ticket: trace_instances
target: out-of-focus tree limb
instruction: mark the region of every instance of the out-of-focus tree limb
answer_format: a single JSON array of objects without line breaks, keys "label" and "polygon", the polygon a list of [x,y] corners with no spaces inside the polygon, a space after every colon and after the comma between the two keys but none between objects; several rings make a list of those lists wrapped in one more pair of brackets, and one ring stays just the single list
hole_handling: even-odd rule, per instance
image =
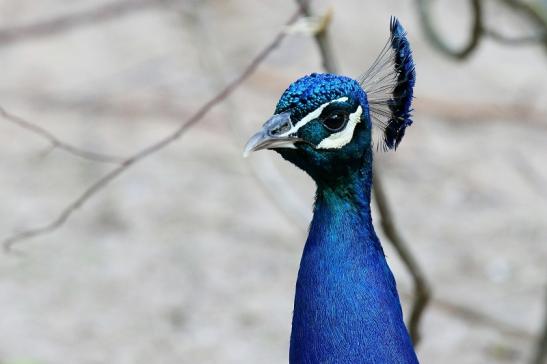
[{"label": "out-of-focus tree limb", "polygon": [[121,164],[123,162],[124,158],[116,156],[85,150],[60,139],[47,130],[41,127],[7,111],[2,107],[0,105],[0,115],[6,120],[47,140],[50,144],[51,149],[59,148],[72,155],[85,159],[96,162],[117,164]]},{"label": "out-of-focus tree limb", "polygon": [[546,291],[545,298],[544,313],[544,317],[543,321],[540,335],[537,342],[535,352],[532,357],[531,364],[547,364],[547,289]]},{"label": "out-of-focus tree limb", "polygon": [[[311,208],[297,193],[272,162],[271,156],[257,155],[252,158],[245,159],[253,177],[256,179],[257,185],[261,187],[270,201],[290,222],[304,232],[312,216]],[[191,13],[181,12],[185,26],[191,27],[191,33],[196,35],[201,41],[196,46],[200,55],[201,63],[204,67],[213,87],[217,89],[224,87],[226,83],[223,73],[222,55],[214,41],[214,35],[210,31],[205,21],[206,16],[200,13],[199,5],[194,7]],[[229,126],[236,143],[241,143],[240,137],[247,134],[242,125],[241,113],[237,105],[229,99],[223,104],[226,110],[224,119]]]},{"label": "out-of-focus tree limb", "polygon": [[388,201],[383,182],[377,168],[375,168],[373,176],[374,196],[376,204],[378,207],[382,228],[386,236],[391,242],[413,278],[414,284],[413,304],[408,324],[409,333],[415,345],[419,343],[421,337],[419,325],[421,317],[431,298],[431,290],[424,274],[419,264],[412,253],[407,242],[403,238],[395,224],[395,220]]},{"label": "out-of-focus tree limb", "polygon": [[538,35],[540,41],[547,51],[547,8],[538,1],[534,2],[529,2],[517,0],[498,0],[499,2],[504,4],[510,8],[520,12],[529,18],[538,27],[540,32]]},{"label": "out-of-focus tree limb", "polygon": [[495,41],[506,45],[515,46],[535,44],[542,44],[547,51],[547,8],[538,2],[533,3],[516,0],[497,0],[500,4],[510,8],[520,13],[530,20],[539,29],[536,33],[531,35],[518,37],[510,37],[504,34],[500,33],[495,29],[487,28],[483,20],[484,16],[482,0],[470,0],[472,20],[469,39],[465,45],[460,49],[456,49],[448,45],[447,43],[435,29],[432,13],[432,4],[433,0],[416,0],[422,27],[426,36],[434,47],[444,54],[456,60],[466,60],[478,46],[483,37],[488,37]]},{"label": "out-of-focus tree limb", "polygon": [[483,28],[482,23],[482,9],[481,0],[470,0],[471,8],[473,17],[471,26],[469,39],[465,46],[460,49],[455,49],[448,45],[442,38],[435,29],[432,14],[432,0],[417,0],[417,4],[422,26],[425,34],[433,46],[443,53],[457,60],[465,60],[476,48],[479,44],[482,37]]},{"label": "out-of-focus tree limb", "polygon": [[[332,42],[330,42],[329,33],[329,23],[325,22],[322,27],[315,32],[314,37],[316,41],[321,57],[323,67],[327,72],[336,73],[338,69],[336,59],[333,55],[335,53],[332,47]],[[304,16],[309,17],[313,16],[310,6],[310,1],[304,0],[296,0],[302,11]]]},{"label": "out-of-focus tree limb", "polygon": [[[452,317],[457,318],[471,325],[479,326],[491,329],[504,336],[519,339],[531,341],[535,339],[536,335],[525,328],[517,326],[512,323],[505,321],[501,317],[492,316],[491,313],[482,311],[478,308],[473,306],[467,306],[449,299],[437,296],[431,298],[429,306],[431,310],[439,310]],[[400,296],[410,299],[413,297],[413,293],[405,290],[402,286],[399,290]]]},{"label": "out-of-focus tree limb", "polygon": [[[413,279],[414,285],[414,300],[408,324],[408,329],[414,345],[418,345],[420,338],[420,333],[419,326],[422,315],[430,299],[431,294],[429,286],[419,265],[396,227],[394,220],[394,216],[390,209],[386,193],[383,187],[384,185],[379,170],[375,166],[373,176],[373,190],[375,202],[378,207],[382,228],[386,236],[392,244],[410,273]],[[323,60],[323,64],[327,72],[334,73],[338,71],[336,66],[334,54],[328,34],[328,27],[324,27],[315,34],[315,38]],[[304,15],[310,17],[312,13],[307,1],[301,0],[297,0],[301,8]]]},{"label": "out-of-focus tree limb", "polygon": [[167,2],[172,2],[175,0],[120,0],[83,11],[71,14],[61,16],[27,25],[16,26],[0,29],[0,46],[4,46],[32,39],[45,37],[54,35],[81,27],[120,18],[121,16],[144,10],[161,5]]},{"label": "out-of-focus tree limb", "polygon": [[[483,36],[488,36],[493,40],[510,46],[533,44],[541,44],[547,52],[547,7],[543,1],[529,2],[518,0],[498,0],[499,3],[504,5],[525,16],[539,29],[535,34],[524,37],[515,37],[511,38],[493,29],[488,29],[483,25],[482,16],[481,0],[471,0],[473,20],[470,39],[467,45],[460,50],[453,50],[443,41],[434,28],[431,13],[431,0],[417,0],[418,7],[422,25],[426,34],[432,45],[446,55],[457,60],[463,60],[467,58],[478,45]],[[533,354],[531,364],[543,364],[547,362],[547,305],[544,321],[542,325],[542,332],[538,340],[536,352]],[[444,107],[442,113],[446,113]],[[525,109],[524,112],[530,111]]]},{"label": "out-of-focus tree limb", "polygon": [[542,42],[545,37],[545,34],[541,33],[536,34],[527,36],[515,37],[510,37],[507,35],[498,32],[492,29],[484,29],[484,35],[499,43],[511,46],[521,46]]},{"label": "out-of-focus tree limb", "polygon": [[[64,225],[77,209],[82,206],[119,176],[125,172],[132,166],[137,163],[163,149],[181,137],[190,128],[199,122],[205,115],[226,98],[244,82],[258,67],[266,58],[272,52],[278,47],[286,36],[286,32],[280,31],[271,42],[267,44],[236,78],[229,83],[212,98],[204,104],[189,118],[180,124],[178,128],[173,132],[165,137],[135,153],[122,161],[120,165],[109,172],[94,182],[81,194],[70,203],[50,222],[42,226],[23,231],[5,239],[2,243],[5,251],[9,252],[16,243],[49,233],[55,231]],[[292,24],[302,14],[299,8],[289,19],[288,24]]]}]

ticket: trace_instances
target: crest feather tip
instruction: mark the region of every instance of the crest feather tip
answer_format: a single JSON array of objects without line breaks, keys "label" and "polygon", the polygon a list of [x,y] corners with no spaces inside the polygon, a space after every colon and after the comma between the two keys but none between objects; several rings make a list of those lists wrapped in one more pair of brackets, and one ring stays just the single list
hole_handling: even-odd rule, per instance
[{"label": "crest feather tip", "polygon": [[412,56],[412,51],[403,26],[395,16],[390,18],[390,36],[388,42],[376,60],[370,68],[360,79],[361,84],[367,93],[369,101],[371,116],[375,125],[383,132],[381,143],[385,149],[396,149],[404,135],[406,127],[412,125],[411,112],[411,106],[416,75],[414,62]]}]

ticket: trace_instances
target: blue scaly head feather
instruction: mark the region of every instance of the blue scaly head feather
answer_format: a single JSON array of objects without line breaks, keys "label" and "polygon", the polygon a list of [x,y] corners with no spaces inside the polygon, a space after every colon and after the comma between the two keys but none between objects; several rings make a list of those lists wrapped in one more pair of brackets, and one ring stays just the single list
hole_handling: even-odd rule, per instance
[{"label": "blue scaly head feather", "polygon": [[290,349],[290,363],[417,363],[416,355],[404,324],[396,285],[373,227],[370,206],[370,198],[372,181],[373,137],[374,126],[381,133],[379,144],[385,149],[395,149],[401,141],[406,127],[412,123],[410,116],[415,74],[410,48],[403,29],[397,20],[392,19],[390,40],[372,66],[358,81],[344,76],[329,74],[312,74],[295,81],[281,96],[274,115],[248,143],[246,152],[262,149],[272,149],[308,173],[316,181],[317,189],[314,213],[299,270],[296,287]]},{"label": "blue scaly head feather", "polygon": [[[364,151],[371,142],[371,125],[366,94],[357,81],[348,77],[331,74],[322,74],[314,73],[296,81],[283,93],[276,107],[275,114],[290,112],[292,123],[299,128],[295,133],[302,142],[297,143],[297,149],[274,149],[287,159],[308,173],[314,180],[333,184],[343,171],[350,167],[359,165]],[[346,132],[349,139],[340,141],[333,147],[324,149],[325,141],[337,134]],[[316,119],[310,119],[309,115],[322,108]],[[348,129],[352,127],[349,120],[357,118],[353,130]],[[307,116],[309,121],[304,120]]]}]

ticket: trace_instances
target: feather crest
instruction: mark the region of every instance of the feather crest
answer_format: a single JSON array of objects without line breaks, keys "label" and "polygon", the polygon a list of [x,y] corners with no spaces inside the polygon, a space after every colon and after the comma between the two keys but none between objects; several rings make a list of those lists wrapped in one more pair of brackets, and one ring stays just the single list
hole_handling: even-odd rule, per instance
[{"label": "feather crest", "polygon": [[404,29],[397,18],[392,17],[390,23],[391,36],[377,58],[368,70],[359,78],[359,82],[367,94],[372,122],[379,130],[380,134],[377,144],[378,149],[396,149],[404,135],[406,127],[412,125],[411,112],[411,106],[416,75],[412,52]]}]

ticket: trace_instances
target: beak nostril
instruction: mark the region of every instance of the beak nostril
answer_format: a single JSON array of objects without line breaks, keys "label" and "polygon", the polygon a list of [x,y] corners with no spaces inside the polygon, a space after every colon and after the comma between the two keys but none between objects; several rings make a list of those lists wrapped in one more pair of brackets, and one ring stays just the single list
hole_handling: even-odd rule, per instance
[{"label": "beak nostril", "polygon": [[285,113],[277,114],[271,117],[263,126],[261,130],[250,138],[244,149],[244,156],[247,156],[250,152],[265,149],[288,148],[295,148],[294,142],[299,141],[296,135],[290,134],[293,127],[290,117],[290,113],[286,112]]},{"label": "beak nostril", "polygon": [[273,129],[269,131],[269,134],[272,136],[277,136],[285,133],[289,131],[291,128],[292,127],[290,123],[288,122],[283,124],[282,124]]}]

